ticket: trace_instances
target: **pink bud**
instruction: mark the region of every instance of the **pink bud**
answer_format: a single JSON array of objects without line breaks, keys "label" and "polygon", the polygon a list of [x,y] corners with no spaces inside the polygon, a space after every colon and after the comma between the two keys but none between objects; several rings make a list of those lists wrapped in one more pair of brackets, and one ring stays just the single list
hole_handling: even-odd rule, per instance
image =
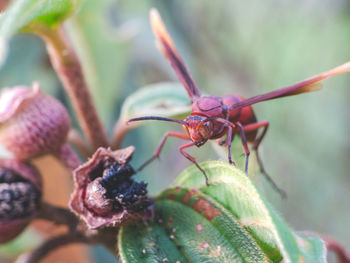
[{"label": "pink bud", "polygon": [[58,151],[65,142],[70,126],[70,118],[68,113],[64,106],[57,100],[41,91],[38,83],[34,83],[31,89],[24,86],[18,86],[11,88],[4,89],[0,95],[0,142],[7,150],[13,154],[16,159],[26,159],[51,152]]}]

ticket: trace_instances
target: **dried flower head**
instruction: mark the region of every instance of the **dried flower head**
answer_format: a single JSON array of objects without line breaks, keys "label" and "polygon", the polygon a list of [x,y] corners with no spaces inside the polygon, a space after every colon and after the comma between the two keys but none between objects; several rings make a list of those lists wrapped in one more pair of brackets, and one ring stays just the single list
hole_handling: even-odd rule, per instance
[{"label": "dried flower head", "polygon": [[23,230],[34,217],[37,213],[40,205],[41,195],[41,189],[42,185],[41,181],[41,177],[39,173],[34,167],[27,163],[16,160],[0,160],[0,243],[8,242],[22,232]]},{"label": "dried flower head", "polygon": [[136,219],[143,217],[147,211],[147,207],[152,203],[147,196],[146,182],[136,182],[131,178],[135,172],[129,163],[135,148],[131,146],[127,148],[115,151],[103,148],[99,148],[88,162],[80,166],[74,171],[75,189],[71,198],[70,205],[71,209],[83,219],[91,229],[116,225],[117,224],[125,224]]},{"label": "dried flower head", "polygon": [[64,106],[57,100],[41,91],[38,83],[34,83],[31,89],[24,86],[18,86],[11,88],[4,89],[0,95],[0,143],[18,159],[25,159],[51,152],[57,151],[65,141],[70,127],[70,118],[68,113]]}]

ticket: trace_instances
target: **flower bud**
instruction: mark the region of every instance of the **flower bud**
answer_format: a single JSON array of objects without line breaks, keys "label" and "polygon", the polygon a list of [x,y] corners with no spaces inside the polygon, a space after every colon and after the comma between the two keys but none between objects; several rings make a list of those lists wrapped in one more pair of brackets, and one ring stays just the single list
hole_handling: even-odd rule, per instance
[{"label": "flower bud", "polygon": [[114,226],[117,224],[125,224],[143,217],[148,213],[147,208],[151,205],[151,201],[147,196],[147,184],[144,182],[135,182],[132,178],[135,172],[129,163],[135,148],[131,146],[130,147],[112,152],[108,149],[103,148],[99,148],[88,162],[80,166],[74,171],[75,189],[71,198],[70,205],[71,209],[84,220],[90,229],[95,229],[110,226]]},{"label": "flower bud", "polygon": [[18,86],[11,88],[4,89],[0,95],[0,142],[9,152],[13,154],[16,159],[26,159],[58,150],[62,146],[66,139],[70,126],[70,118],[68,112],[60,102],[51,96],[46,94],[41,91],[38,83],[34,83],[31,89],[24,86]]},{"label": "flower bud", "polygon": [[40,205],[41,195],[41,188],[42,186],[40,174],[34,167],[24,162],[13,160],[0,160],[0,244],[10,241],[12,239],[22,232],[23,230],[34,217],[37,213]]}]

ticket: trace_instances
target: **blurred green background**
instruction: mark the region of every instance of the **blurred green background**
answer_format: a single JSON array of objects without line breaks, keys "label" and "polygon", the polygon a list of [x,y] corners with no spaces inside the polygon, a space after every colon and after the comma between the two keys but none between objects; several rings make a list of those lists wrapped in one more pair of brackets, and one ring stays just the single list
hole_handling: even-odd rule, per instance
[{"label": "blurred green background", "polygon": [[[224,0],[211,1],[147,0],[87,0],[80,12],[66,25],[82,60],[98,110],[110,135],[118,118],[121,106],[127,96],[146,84],[177,79],[171,68],[156,49],[148,18],[150,7],[158,8],[180,52],[203,93],[218,95],[237,94],[249,97],[297,82],[350,60],[350,2],[343,0],[308,0],[298,1],[276,0],[254,1]],[[254,109],[259,120],[270,120],[270,126],[261,148],[265,167],[281,188],[287,191],[288,199],[282,200],[253,168],[250,174],[261,192],[294,229],[312,231],[334,237],[350,250],[350,161],[350,140],[347,135],[350,131],[350,73],[324,82],[324,89],[319,92],[257,104]],[[37,79],[44,90],[69,103],[55,74],[52,70],[42,40],[30,35],[17,35],[11,40],[9,55],[0,72],[0,87],[21,84],[30,84]],[[160,158],[136,176],[141,180],[148,180],[151,194],[155,194],[170,184],[177,174],[191,164],[176,151],[181,142],[169,139]],[[137,167],[152,154],[163,134],[169,130],[180,130],[179,125],[160,122],[150,122],[130,132],[126,137],[123,146],[135,145],[137,149],[132,164]],[[201,148],[189,151],[201,161],[222,158],[213,151],[212,145],[207,144]],[[95,251],[96,262],[114,261],[98,247]]]}]

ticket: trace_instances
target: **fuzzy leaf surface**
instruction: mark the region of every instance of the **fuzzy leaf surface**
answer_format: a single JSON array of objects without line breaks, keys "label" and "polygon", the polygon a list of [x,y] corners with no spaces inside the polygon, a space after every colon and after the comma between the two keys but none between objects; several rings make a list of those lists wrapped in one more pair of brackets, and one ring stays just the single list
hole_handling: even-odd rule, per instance
[{"label": "fuzzy leaf surface", "polygon": [[[212,161],[201,164],[202,168],[207,172],[211,186],[206,186],[202,173],[195,167],[191,167],[182,172],[173,184],[173,188],[180,184],[183,187],[199,189],[213,198],[230,211],[235,217],[239,218],[240,222],[253,237],[272,262],[278,262],[283,258],[287,262],[302,262],[307,258],[312,262],[326,262],[324,255],[325,248],[322,241],[318,238],[310,235],[307,240],[305,236],[298,236],[298,241],[296,234],[265,200],[261,197],[247,176],[240,170],[225,162],[217,161]],[[299,246],[301,240],[308,244],[308,249]],[[322,261],[317,259],[325,259]]]},{"label": "fuzzy leaf surface", "polygon": [[242,172],[226,162],[213,161],[200,164],[208,175],[210,186],[206,186],[203,174],[194,166],[187,169],[176,179],[171,188],[162,192],[155,200],[155,215],[154,220],[134,226],[122,227],[119,233],[118,244],[119,257],[124,262],[282,262],[326,262],[324,243],[318,237],[294,232],[281,218],[259,194],[247,176]]},{"label": "fuzzy leaf surface", "polygon": [[178,118],[181,118],[190,112],[190,100],[186,92],[180,83],[174,82],[164,82],[146,86],[141,88],[126,99],[123,105],[121,115],[121,119],[125,120],[125,121],[131,118],[143,116],[151,116],[149,115]]},{"label": "fuzzy leaf surface", "polygon": [[199,191],[178,187],[163,192],[157,199],[155,206],[156,220],[148,223],[150,224],[146,227],[140,225],[136,229],[132,227],[123,228],[119,234],[119,246],[120,256],[123,262],[268,262],[267,258],[254,240],[249,234],[229,212],[215,200]]}]

